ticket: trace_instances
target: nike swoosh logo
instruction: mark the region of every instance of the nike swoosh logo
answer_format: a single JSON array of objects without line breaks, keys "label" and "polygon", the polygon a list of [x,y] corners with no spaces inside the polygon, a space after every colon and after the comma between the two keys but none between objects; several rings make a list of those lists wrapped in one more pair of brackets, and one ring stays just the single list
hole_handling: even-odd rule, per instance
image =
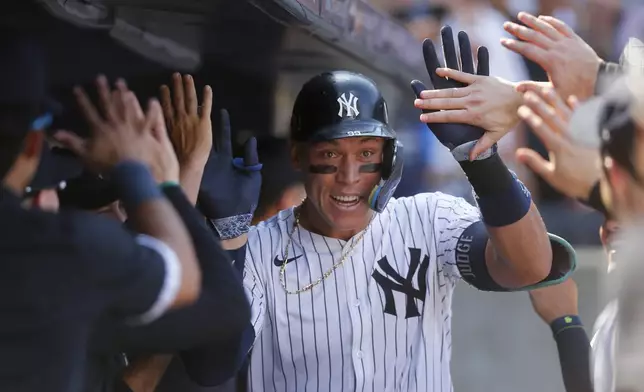
[{"label": "nike swoosh logo", "polygon": [[285,264],[287,264],[303,256],[304,255],[300,255],[295,257],[286,259],[287,260],[281,260],[276,256],[274,260],[274,262],[275,266],[280,267]]}]

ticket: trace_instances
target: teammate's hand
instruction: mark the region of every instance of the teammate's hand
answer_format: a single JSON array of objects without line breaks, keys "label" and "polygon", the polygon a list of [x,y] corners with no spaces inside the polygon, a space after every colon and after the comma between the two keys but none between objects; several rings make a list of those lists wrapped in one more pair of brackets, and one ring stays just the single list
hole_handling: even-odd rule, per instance
[{"label": "teammate's hand", "polygon": [[[469,37],[465,32],[459,32],[458,37],[461,59],[460,68],[452,32],[450,26],[444,26],[441,30],[441,37],[445,61],[448,68],[472,75],[474,74],[474,64]],[[432,122],[430,129],[441,143],[451,150],[460,145],[480,139],[487,131],[477,126],[461,123]],[[466,83],[453,79],[448,79],[438,74],[437,70],[441,68],[433,42],[427,38],[423,43],[423,52],[427,70],[433,85],[436,90],[456,89],[466,87]],[[489,76],[489,55],[486,47],[480,47],[477,52],[478,62],[476,75]],[[418,99],[422,91],[428,90],[421,81],[415,80],[410,83]],[[478,154],[483,151],[479,148],[475,148],[470,151],[469,160],[475,159]],[[430,109],[424,109],[424,114],[437,115],[436,110]],[[491,145],[495,142],[483,141],[484,145]]]},{"label": "teammate's hand", "polygon": [[257,150],[257,140],[253,137],[249,138],[244,145],[244,158],[233,158],[230,121],[228,113],[224,108],[221,112],[221,124],[218,130],[213,132],[213,138],[215,142],[205,167],[203,178],[198,198],[198,207],[207,218],[216,221],[227,218],[244,216],[248,218],[247,224],[249,224],[258,202],[261,184],[261,176],[260,171],[262,166],[259,162]]},{"label": "teammate's hand", "polygon": [[194,80],[190,74],[182,77],[178,72],[172,75],[172,90],[166,85],[162,85],[160,89],[161,102],[170,138],[175,149],[181,167],[194,167],[203,168],[207,161],[212,147],[212,132],[211,113],[213,96],[211,87],[206,85],[203,90],[202,104],[199,106]]},{"label": "teammate's hand", "polygon": [[144,113],[134,93],[128,90],[125,82],[121,80],[117,82],[117,89],[111,92],[107,79],[100,75],[97,79],[99,103],[103,115],[99,114],[99,110],[94,106],[82,88],[78,87],[73,89],[82,112],[89,123],[91,132],[90,138],[86,140],[71,132],[61,131],[55,135],[56,139],[66,147],[76,153],[91,170],[104,173],[120,162],[131,160],[139,161],[148,165],[158,181],[178,181],[178,166],[175,155],[167,136],[160,104],[155,100],[151,100],[147,112]]},{"label": "teammate's hand", "polygon": [[573,315],[578,315],[578,289],[576,284],[571,277],[559,284],[533,290],[528,293],[533,307],[535,311],[544,322],[549,325],[556,319],[564,316]]},{"label": "teammate's hand", "polygon": [[518,115],[529,124],[532,130],[545,146],[549,153],[549,161],[541,157],[536,151],[525,148],[518,149],[516,153],[518,161],[526,165],[555,189],[572,198],[587,199],[594,184],[599,180],[601,173],[599,151],[574,144],[567,136],[567,130],[573,110],[577,103],[573,97],[567,105],[552,88],[543,88],[536,85],[529,85],[524,96],[524,105],[519,108]]},{"label": "teammate's hand", "polygon": [[560,95],[566,99],[570,96],[575,96],[582,101],[592,96],[594,92],[598,71],[602,60],[588,44],[563,22],[550,16],[542,16],[536,17],[528,13],[520,12],[518,18],[526,27],[509,21],[504,24],[504,29],[519,40],[501,39],[503,46],[517,53],[522,55],[541,66],[548,74],[550,79]]},{"label": "teammate's hand", "polygon": [[475,75],[448,68],[439,68],[436,72],[439,76],[467,84],[468,87],[421,91],[420,98],[415,101],[415,106],[420,109],[431,110],[440,110],[435,112],[422,114],[420,118],[422,122],[430,124],[435,123],[462,123],[477,126],[488,131],[479,142],[473,152],[476,155],[488,149],[519,123],[520,119],[517,115],[517,110],[522,102],[522,96],[516,89],[514,84],[497,77]]}]

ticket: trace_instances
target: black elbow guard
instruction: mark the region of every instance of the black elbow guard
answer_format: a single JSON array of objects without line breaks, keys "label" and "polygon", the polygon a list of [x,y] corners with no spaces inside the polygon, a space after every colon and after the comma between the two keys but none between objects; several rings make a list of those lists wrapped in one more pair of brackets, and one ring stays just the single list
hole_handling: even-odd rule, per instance
[{"label": "black elbow guard", "polygon": [[508,291],[494,281],[489,273],[486,262],[486,250],[489,237],[486,226],[482,221],[478,221],[466,228],[458,239],[455,251],[456,265],[463,280],[477,289],[485,291]]},{"label": "black elbow guard", "polygon": [[488,270],[486,260],[486,249],[489,237],[485,224],[479,220],[466,228],[458,239],[455,251],[456,265],[463,280],[479,290],[500,292],[517,291],[527,291],[560,283],[568,278],[576,267],[576,253],[570,244],[561,237],[548,233],[553,255],[551,271],[546,278],[536,284],[516,289],[504,288],[494,281]]}]

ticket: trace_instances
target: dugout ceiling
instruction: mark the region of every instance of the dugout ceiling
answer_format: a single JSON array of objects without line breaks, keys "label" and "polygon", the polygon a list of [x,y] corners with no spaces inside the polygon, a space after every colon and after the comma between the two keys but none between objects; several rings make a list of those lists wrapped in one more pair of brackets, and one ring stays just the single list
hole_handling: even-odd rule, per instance
[{"label": "dugout ceiling", "polygon": [[[250,129],[254,133],[280,133],[294,92],[304,80],[319,71],[336,68],[346,68],[365,73],[378,82],[389,102],[396,102],[402,94],[409,94],[409,80],[426,76],[422,60],[421,45],[400,26],[361,0],[30,0],[24,0],[4,6],[0,23],[43,32],[50,60],[53,85],[58,88],[63,102],[71,98],[64,95],[74,83],[91,81],[98,71],[112,77],[121,76],[145,95],[154,96],[160,82],[165,81],[171,71],[192,72],[201,82],[213,84],[216,104],[229,108],[233,119],[239,118],[236,129]],[[253,116],[247,116],[249,101],[253,109]]]}]

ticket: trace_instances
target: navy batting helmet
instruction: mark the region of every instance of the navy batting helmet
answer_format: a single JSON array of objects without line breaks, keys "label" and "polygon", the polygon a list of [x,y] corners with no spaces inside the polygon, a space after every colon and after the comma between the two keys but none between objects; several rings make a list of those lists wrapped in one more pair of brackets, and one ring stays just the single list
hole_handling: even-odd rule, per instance
[{"label": "navy batting helmet", "polygon": [[386,139],[383,154],[380,183],[373,189],[369,198],[370,207],[377,212],[383,211],[401,179],[403,167],[403,145],[397,140],[395,131],[389,126],[389,122],[386,102],[374,82],[363,75],[347,71],[324,72],[314,77],[303,86],[296,99],[291,120],[290,138],[295,142],[316,142],[351,137],[378,137]]}]

